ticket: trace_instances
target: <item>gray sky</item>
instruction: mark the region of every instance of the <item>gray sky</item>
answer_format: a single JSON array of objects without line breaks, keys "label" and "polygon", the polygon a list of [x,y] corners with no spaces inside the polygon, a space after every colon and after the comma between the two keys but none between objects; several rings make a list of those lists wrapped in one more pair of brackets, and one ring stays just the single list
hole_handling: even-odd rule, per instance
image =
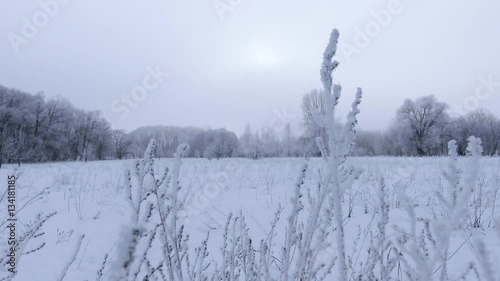
[{"label": "gray sky", "polygon": [[[296,123],[300,122],[300,103],[303,93],[320,86],[319,71],[323,52],[332,27],[338,27],[342,44],[336,58],[340,63],[334,78],[344,86],[340,113],[345,114],[358,85],[364,89],[364,98],[361,106],[360,127],[366,129],[385,129],[404,99],[431,94],[453,106],[452,114],[482,106],[500,116],[500,22],[498,1],[432,1],[428,0],[372,1],[220,0],[196,0],[182,1],[160,0],[133,1],[123,0],[62,0],[44,9],[40,4],[52,1],[3,0],[0,5],[0,84],[32,92],[44,91],[47,97],[62,96],[70,100],[75,106],[91,110],[99,109],[115,128],[133,129],[145,125],[190,125],[215,128],[224,126],[241,134],[247,121],[254,127],[270,125],[280,128],[282,119]],[[466,104],[464,110],[454,108]]]}]

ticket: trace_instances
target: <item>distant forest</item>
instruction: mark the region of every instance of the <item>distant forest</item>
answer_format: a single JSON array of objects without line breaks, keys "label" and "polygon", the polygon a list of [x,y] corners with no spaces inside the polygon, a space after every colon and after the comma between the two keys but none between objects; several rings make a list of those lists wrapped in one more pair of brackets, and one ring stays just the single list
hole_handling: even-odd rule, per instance
[{"label": "distant forest", "polygon": [[[102,117],[100,111],[86,111],[75,107],[63,98],[46,99],[43,93],[32,94],[19,90],[0,86],[0,163],[31,163],[55,161],[78,161],[135,158],[141,157],[150,139],[154,138],[157,142],[155,156],[160,157],[171,157],[179,143],[186,143],[191,146],[187,157],[223,158],[230,157],[242,157],[256,159],[270,157],[298,157],[319,155],[316,143],[317,137],[327,139],[324,126],[314,117],[324,114],[324,100],[322,91],[314,90],[304,95],[302,102],[303,119],[301,132],[293,132],[291,124],[285,124],[279,131],[269,126],[254,131],[248,124],[240,137],[225,128],[215,129],[204,129],[193,127],[155,126],[142,127],[130,132],[113,129],[110,123]],[[452,139],[457,140],[460,154],[464,154],[468,136],[473,135],[482,139],[485,155],[497,155],[500,148],[500,121],[496,116],[487,111],[481,109],[470,112],[457,118],[450,117],[447,112],[448,106],[444,103],[437,101],[434,96],[426,96],[415,100],[406,100],[397,112],[389,129],[385,131],[358,131],[354,152],[355,156],[431,156],[447,154],[447,142]]]}]

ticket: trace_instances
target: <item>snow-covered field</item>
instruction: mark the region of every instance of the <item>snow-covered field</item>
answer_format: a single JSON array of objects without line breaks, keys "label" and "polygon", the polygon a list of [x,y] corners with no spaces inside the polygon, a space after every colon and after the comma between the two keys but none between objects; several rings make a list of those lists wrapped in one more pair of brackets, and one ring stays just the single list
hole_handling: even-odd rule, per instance
[{"label": "snow-covered field", "polygon": [[[19,167],[5,164],[0,170],[2,190],[7,186],[7,176],[16,175],[17,236],[22,235],[36,219],[39,212],[43,217],[53,214],[32,237],[24,249],[22,257],[18,255],[17,274],[13,280],[23,281],[40,280],[58,280],[75,251],[79,238],[85,235],[75,259],[68,269],[64,280],[99,280],[98,271],[102,266],[106,253],[108,262],[104,268],[102,280],[106,280],[115,256],[122,226],[130,223],[131,209],[125,194],[125,168],[134,169],[134,160],[74,163],[32,164]],[[180,215],[190,236],[189,247],[193,251],[210,231],[208,262],[215,261],[220,265],[224,229],[229,215],[237,216],[241,213],[245,220],[256,248],[262,239],[268,239],[275,214],[282,207],[281,215],[276,227],[273,243],[280,249],[285,240],[285,229],[290,210],[290,202],[304,159],[266,159],[258,160],[236,159],[207,160],[203,159],[183,159],[180,174],[181,195],[186,199],[186,204]],[[419,205],[415,208],[418,217],[432,219],[440,216],[442,210],[435,194],[445,187],[443,172],[448,166],[449,158],[353,158],[352,163],[363,170],[361,176],[345,194],[343,205],[347,257],[356,267],[365,259],[370,231],[376,231],[377,227],[373,221],[377,211],[377,195],[380,176],[385,178],[387,198],[390,210],[386,235],[388,239],[395,239],[393,226],[409,228],[409,216],[402,210],[398,194],[402,192]],[[463,227],[453,233],[449,251],[449,273],[453,276],[460,276],[472,261],[480,271],[478,251],[476,240],[483,239],[491,255],[490,264],[500,264],[500,237],[495,234],[494,218],[500,217],[500,203],[497,199],[497,192],[500,187],[500,158],[482,158],[477,188],[470,211]],[[321,159],[310,159],[306,180],[304,197],[307,202],[307,190],[316,189]],[[0,209],[2,228],[1,242],[2,256],[6,255],[8,232],[6,227],[7,207],[4,193]],[[163,171],[166,166],[172,167],[172,159],[155,159],[155,171]],[[321,260],[335,259],[335,249],[327,249],[317,257]],[[271,269],[277,271],[280,266],[279,253],[274,253],[276,258]],[[466,170],[471,168],[465,159],[459,159],[460,167]],[[1,276],[7,276],[8,265],[3,264]],[[476,280],[473,273],[466,280]],[[396,268],[394,272],[398,277],[401,273]],[[29,252],[43,245],[40,250]],[[473,228],[475,218],[477,227]]]}]

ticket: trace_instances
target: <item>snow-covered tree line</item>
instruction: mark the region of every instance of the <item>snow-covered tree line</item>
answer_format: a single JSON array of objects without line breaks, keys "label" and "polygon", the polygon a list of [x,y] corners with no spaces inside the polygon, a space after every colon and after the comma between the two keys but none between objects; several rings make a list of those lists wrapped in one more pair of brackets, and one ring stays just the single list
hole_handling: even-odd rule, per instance
[{"label": "snow-covered tree line", "polygon": [[63,99],[45,99],[43,93],[32,95],[21,91],[0,86],[0,164],[11,162],[39,162],[65,160],[105,159],[106,155],[106,147],[111,131],[111,127],[108,121],[101,117],[99,111],[85,111],[74,107],[67,101]]},{"label": "snow-covered tree line", "polygon": [[300,157],[306,154],[304,148],[307,143],[304,138],[296,136],[292,129],[291,124],[287,124],[283,129],[277,130],[271,127],[265,127],[258,130],[254,130],[247,124],[244,132],[238,137],[235,133],[224,128],[206,130],[194,127],[154,126],[142,127],[127,134],[123,131],[119,131],[120,140],[119,145],[121,154],[130,158],[140,158],[150,139],[158,140],[155,150],[156,157],[171,157],[179,143],[188,143],[191,148],[184,157],[190,157],[214,159],[236,157],[241,157],[255,159],[271,157]]},{"label": "snow-covered tree line", "polygon": [[296,139],[289,123],[282,131],[278,132],[271,128],[265,128],[254,133],[249,126],[240,138],[234,133],[224,128],[216,129],[204,129],[193,127],[155,126],[142,127],[130,132],[122,130],[113,130],[109,122],[101,116],[100,111],[87,111],[76,108],[68,101],[62,98],[46,99],[42,92],[34,95],[18,90],[0,86],[0,163],[30,163],[54,161],[62,161],[140,158],[152,138],[157,140],[155,155],[159,157],[171,157],[180,143],[188,143],[191,149],[185,157],[204,157],[208,158],[245,157],[252,158],[302,156]]},{"label": "snow-covered tree line", "polygon": [[[224,128],[218,129],[204,129],[193,127],[155,126],[142,127],[130,132],[112,129],[110,123],[102,117],[99,111],[87,111],[76,108],[63,98],[46,99],[42,92],[34,95],[18,90],[0,86],[0,163],[25,163],[55,161],[140,158],[150,139],[157,139],[155,155],[159,157],[171,157],[180,143],[188,143],[191,148],[186,157],[202,157],[213,159],[232,157],[241,157],[250,158],[319,156],[320,152],[316,144],[316,138],[321,137],[325,143],[328,141],[325,124],[320,121],[326,112],[324,90],[314,90],[304,95],[302,102],[302,132],[294,132],[290,123],[279,129],[268,127],[253,130],[248,124],[240,136]],[[388,130],[382,131],[358,131],[354,155],[365,156],[387,155],[394,156],[431,156],[447,154],[447,143],[452,139],[456,140],[459,154],[465,156],[468,136],[475,135],[483,141],[484,155],[497,155],[500,150],[500,119],[493,114],[483,109],[470,112],[463,116],[451,117],[448,111],[448,105],[439,101],[433,96],[426,96],[413,100],[407,99],[398,110],[393,121]],[[338,131],[341,132],[342,126],[338,125]]]},{"label": "snow-covered tree line", "polygon": [[[378,155],[401,156],[428,156],[447,155],[448,150],[447,143],[453,139],[457,141],[459,155],[466,155],[467,139],[470,135],[478,136],[483,141],[484,155],[494,156],[500,152],[500,119],[490,112],[484,109],[479,109],[458,117],[451,117],[446,103],[438,101],[435,96],[424,96],[415,100],[407,99],[397,111],[395,117],[388,130],[384,131],[359,131],[354,154],[361,156],[374,156]],[[316,154],[320,153],[314,147],[315,137],[322,137],[326,142],[325,124],[315,121],[319,118],[313,116],[325,114],[324,106],[325,100],[323,91],[314,90],[304,95],[302,105],[304,134],[309,143],[306,147],[309,153]]]}]

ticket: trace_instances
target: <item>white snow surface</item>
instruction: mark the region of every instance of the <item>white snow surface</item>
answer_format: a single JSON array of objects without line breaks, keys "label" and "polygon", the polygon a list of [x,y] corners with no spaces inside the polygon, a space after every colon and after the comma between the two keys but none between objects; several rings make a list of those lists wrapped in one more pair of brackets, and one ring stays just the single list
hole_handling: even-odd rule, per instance
[{"label": "white snow surface", "polygon": [[[80,251],[67,273],[65,280],[96,280],[97,272],[102,265],[105,254],[109,254],[108,261],[112,260],[120,252],[117,248],[120,233],[125,226],[130,223],[131,211],[123,190],[125,168],[133,169],[134,160],[38,164],[14,165],[3,165],[0,170],[1,186],[6,187],[8,175],[16,174],[17,206],[18,210],[44,188],[48,188],[46,192],[31,202],[18,213],[17,227],[22,230],[39,214],[58,213],[43,225],[44,235],[32,239],[25,250],[36,247],[45,242],[45,246],[35,253],[22,256],[17,267],[18,273],[13,280],[20,281],[43,280],[56,280],[72,255],[79,236],[85,235]],[[219,259],[224,227],[229,213],[244,215],[254,242],[267,238],[274,215],[280,204],[284,209],[277,227],[276,246],[284,243],[284,232],[294,186],[304,159],[263,159],[259,160],[235,159],[208,160],[204,159],[183,159],[180,174],[181,193],[187,198],[187,204],[182,214],[186,229],[190,236],[189,246],[191,250],[198,246],[209,230],[210,234],[208,261]],[[408,221],[406,215],[398,206],[396,191],[401,191],[417,202],[417,215],[430,218],[438,211],[435,194],[444,184],[443,170],[448,167],[449,158],[352,158],[352,163],[363,170],[361,176],[345,194],[343,206],[346,217],[352,205],[352,217],[345,218],[346,250],[351,253],[360,230],[361,239],[368,230],[375,230],[376,226],[368,227],[377,203],[377,175],[383,175],[386,181],[390,207],[389,224],[404,228]],[[449,273],[459,276],[470,262],[477,262],[474,238],[483,239],[491,254],[491,264],[500,263],[500,239],[495,232],[494,219],[500,217],[500,200],[494,200],[500,184],[500,158],[485,158],[481,160],[479,182],[484,184],[486,196],[493,203],[483,212],[483,223],[481,228],[456,230],[449,251],[454,254],[449,260]],[[310,159],[306,188],[312,188],[318,179],[318,170],[322,159]],[[165,166],[172,167],[172,159],[155,159],[155,171],[163,171]],[[5,252],[8,232],[4,225],[0,236],[1,254]],[[333,258],[336,252],[330,249],[319,258],[326,259]],[[2,223],[7,214],[6,204],[1,204],[0,209]],[[460,169],[470,169],[465,160],[459,159]],[[1,267],[0,278],[7,275],[5,266]],[[103,281],[109,272],[110,266],[105,267]],[[391,236],[394,230],[388,227],[386,235]],[[364,251],[360,251],[361,256],[365,255]]]}]

